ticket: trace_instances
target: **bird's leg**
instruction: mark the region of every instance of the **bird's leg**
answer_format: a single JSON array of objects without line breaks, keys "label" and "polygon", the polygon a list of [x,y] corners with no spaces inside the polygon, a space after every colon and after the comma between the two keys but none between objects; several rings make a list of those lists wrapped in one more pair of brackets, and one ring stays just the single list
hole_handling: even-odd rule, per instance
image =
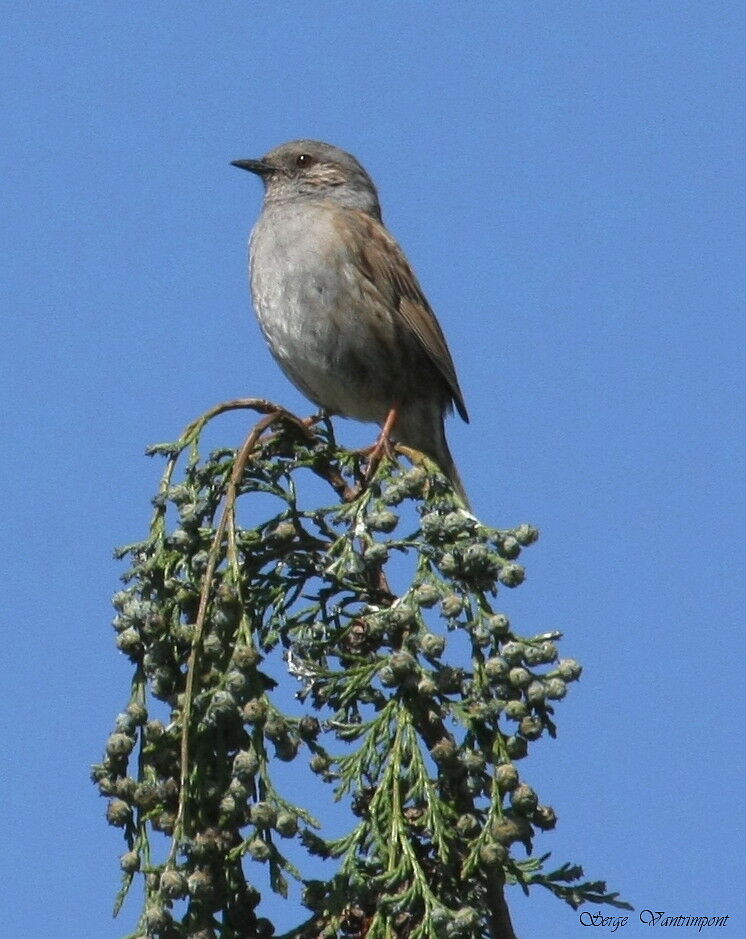
[{"label": "bird's leg", "polygon": [[377,469],[382,457],[394,458],[390,437],[396,423],[398,415],[398,403],[394,403],[389,411],[376,443],[371,447],[360,452],[367,456],[366,483],[370,482]]},{"label": "bird's leg", "polygon": [[325,408],[321,408],[318,412],[306,418],[301,419],[301,423],[310,428],[324,420],[328,420],[331,416],[331,412]]}]

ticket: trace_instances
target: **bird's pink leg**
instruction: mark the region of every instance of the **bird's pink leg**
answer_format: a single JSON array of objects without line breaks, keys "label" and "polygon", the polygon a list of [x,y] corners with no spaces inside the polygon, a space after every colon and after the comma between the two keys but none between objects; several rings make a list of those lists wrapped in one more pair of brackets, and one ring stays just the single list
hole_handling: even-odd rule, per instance
[{"label": "bird's pink leg", "polygon": [[371,447],[360,452],[368,456],[368,463],[366,473],[366,478],[368,482],[373,476],[383,456],[393,457],[390,438],[398,417],[398,403],[394,403],[391,408],[382,427],[381,432],[375,444]]},{"label": "bird's pink leg", "polygon": [[318,412],[308,417],[301,419],[301,423],[310,428],[321,421],[330,418],[333,413],[325,409],[322,409]]}]

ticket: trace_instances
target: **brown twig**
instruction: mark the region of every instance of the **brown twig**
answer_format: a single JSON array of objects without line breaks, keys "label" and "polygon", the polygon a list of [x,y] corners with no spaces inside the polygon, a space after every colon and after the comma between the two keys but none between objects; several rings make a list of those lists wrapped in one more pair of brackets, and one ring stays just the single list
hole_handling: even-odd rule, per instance
[{"label": "brown twig", "polygon": [[[228,410],[244,407],[269,412],[251,430],[236,457],[228,484],[223,511],[210,548],[205,572],[203,576],[193,642],[188,662],[183,706],[180,763],[180,787],[178,808],[168,863],[173,865],[186,825],[186,812],[189,763],[190,728],[196,669],[202,644],[211,584],[217,567],[220,548],[229,520],[233,521],[239,486],[250,456],[264,432],[278,420],[287,420],[308,434],[308,428],[295,416],[263,399],[238,399],[218,406],[207,413],[213,417]],[[189,427],[196,427],[197,422]]]}]

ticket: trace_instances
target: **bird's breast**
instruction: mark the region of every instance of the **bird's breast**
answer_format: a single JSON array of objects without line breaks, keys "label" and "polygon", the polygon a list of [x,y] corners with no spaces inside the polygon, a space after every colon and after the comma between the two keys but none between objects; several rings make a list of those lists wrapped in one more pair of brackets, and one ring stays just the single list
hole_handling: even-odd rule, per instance
[{"label": "bird's breast", "polygon": [[275,206],[264,211],[253,232],[250,245],[251,288],[254,305],[268,345],[289,378],[314,402],[335,412],[362,420],[383,421],[394,393],[391,387],[402,367],[397,365],[392,312],[387,309],[355,264],[354,252],[335,228],[332,213],[322,207],[302,209]]}]

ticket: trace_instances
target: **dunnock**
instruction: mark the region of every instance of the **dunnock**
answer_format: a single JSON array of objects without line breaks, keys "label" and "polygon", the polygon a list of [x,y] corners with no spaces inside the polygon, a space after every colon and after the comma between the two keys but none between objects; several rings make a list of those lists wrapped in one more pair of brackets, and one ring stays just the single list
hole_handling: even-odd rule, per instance
[{"label": "dunnock", "polygon": [[250,271],[252,298],[266,342],[287,376],[310,400],[329,413],[380,424],[383,429],[377,445],[379,455],[390,438],[428,455],[440,466],[465,504],[469,504],[445,438],[444,416],[454,405],[465,422],[469,419],[444,335],[401,248],[383,225],[377,191],[370,177],[353,155],[328,144],[308,139],[285,143],[258,160],[238,160],[232,164],[261,176],[265,187],[264,206],[250,238]]}]

